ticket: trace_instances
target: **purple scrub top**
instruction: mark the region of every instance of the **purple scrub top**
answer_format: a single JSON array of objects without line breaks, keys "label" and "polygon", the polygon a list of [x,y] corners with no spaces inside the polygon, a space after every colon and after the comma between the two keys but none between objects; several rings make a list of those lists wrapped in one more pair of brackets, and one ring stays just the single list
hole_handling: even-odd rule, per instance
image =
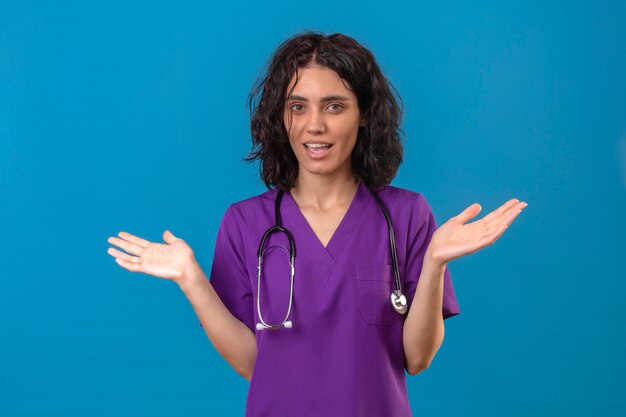
[{"label": "purple scrub top", "polygon": [[[264,232],[275,224],[274,205],[277,188],[228,206],[218,231],[210,281],[225,306],[256,335],[257,357],[250,382],[246,406],[246,417],[324,416],[359,417],[411,417],[406,384],[402,333],[404,321],[408,314],[400,315],[391,307],[390,296],[395,286],[386,219],[362,181],[345,215],[326,247],[320,242],[289,192],[282,195],[281,212],[283,225],[292,233],[296,247],[294,290],[291,317],[293,328],[257,331],[255,325],[259,321],[256,307],[258,248]],[[393,225],[402,287],[410,309],[423,263],[423,257],[437,225],[430,206],[421,194],[393,186],[387,186],[376,193],[389,212]],[[281,233],[271,235],[266,242],[261,277],[261,312],[266,324],[280,324],[285,317],[289,304],[290,274],[287,237]],[[460,313],[449,271],[445,268],[442,315],[444,319]]]}]

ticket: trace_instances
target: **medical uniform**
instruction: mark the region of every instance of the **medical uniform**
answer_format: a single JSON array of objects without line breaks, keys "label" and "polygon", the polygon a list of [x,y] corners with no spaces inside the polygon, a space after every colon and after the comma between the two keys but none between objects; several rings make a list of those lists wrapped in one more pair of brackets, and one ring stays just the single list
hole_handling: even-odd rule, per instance
[{"label": "medical uniform", "polygon": [[[326,247],[320,242],[289,192],[284,193],[281,205],[282,222],[295,239],[296,253],[293,303],[290,319],[294,328],[256,331],[255,326],[259,321],[256,307],[258,248],[264,232],[275,223],[274,205],[277,189],[229,205],[219,227],[210,277],[210,282],[229,311],[255,333],[258,352],[250,383],[246,406],[246,417],[335,417],[411,417],[405,378],[405,367],[402,334],[405,315],[398,314],[391,306],[390,295],[395,286],[386,219],[362,181],[345,215]],[[389,212],[394,228],[400,276],[410,311],[425,252],[437,226],[431,208],[420,193],[388,185],[376,193]],[[287,237],[278,232],[266,240],[261,281],[261,312],[266,324],[281,324],[289,306],[290,274]],[[442,315],[444,319],[460,313],[447,267],[445,271]]]}]

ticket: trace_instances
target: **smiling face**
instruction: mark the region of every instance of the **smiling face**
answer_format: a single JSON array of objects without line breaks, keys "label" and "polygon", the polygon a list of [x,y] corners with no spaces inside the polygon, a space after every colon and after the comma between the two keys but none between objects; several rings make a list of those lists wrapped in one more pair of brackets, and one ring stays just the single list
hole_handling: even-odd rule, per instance
[{"label": "smiling face", "polygon": [[[299,163],[299,175],[321,175],[333,177],[347,175],[351,175],[351,154],[356,142],[358,130],[361,119],[357,99],[354,93],[348,89],[337,73],[326,67],[316,65],[298,69],[298,82],[286,101],[283,119],[290,143]],[[286,89],[288,93],[295,82],[295,73]]]}]

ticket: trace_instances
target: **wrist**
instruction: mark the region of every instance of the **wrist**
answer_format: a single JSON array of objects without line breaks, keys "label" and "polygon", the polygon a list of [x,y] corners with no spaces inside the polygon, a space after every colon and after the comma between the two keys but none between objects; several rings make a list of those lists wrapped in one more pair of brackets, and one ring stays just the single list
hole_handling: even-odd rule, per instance
[{"label": "wrist", "polygon": [[437,269],[444,269],[447,265],[448,261],[442,259],[431,251],[429,247],[426,252],[424,258],[424,265],[428,265],[430,268]]},{"label": "wrist", "polygon": [[202,281],[206,279],[202,270],[197,262],[194,260],[184,266],[182,275],[175,281],[183,292],[187,292],[202,283]]}]

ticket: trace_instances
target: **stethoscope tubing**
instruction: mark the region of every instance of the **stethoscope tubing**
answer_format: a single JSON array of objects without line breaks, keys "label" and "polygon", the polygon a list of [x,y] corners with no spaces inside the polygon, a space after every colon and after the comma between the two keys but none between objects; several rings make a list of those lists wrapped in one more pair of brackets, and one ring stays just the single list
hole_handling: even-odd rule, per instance
[{"label": "stethoscope tubing", "polygon": [[[259,245],[257,255],[258,259],[257,272],[257,311],[260,322],[256,324],[256,330],[275,330],[283,327],[288,328],[292,328],[292,322],[288,320],[291,312],[293,300],[293,288],[295,273],[295,261],[296,251],[295,242],[290,231],[282,226],[280,210],[280,205],[285,190],[279,190],[275,200],[275,225],[271,227],[265,232]],[[282,232],[287,236],[289,243],[290,271],[290,292],[289,305],[287,313],[281,324],[272,325],[265,322],[262,317],[261,313],[260,302],[261,297],[260,290],[260,283],[262,272],[262,266],[263,250],[266,241],[270,235],[278,232]],[[405,314],[407,309],[406,299],[402,292],[402,287],[400,279],[397,258],[395,239],[391,219],[388,212],[374,191],[366,187],[373,197],[385,217],[388,226],[389,234],[389,243],[393,266],[395,283],[396,288],[391,295],[391,300],[393,308],[400,314]]]}]

